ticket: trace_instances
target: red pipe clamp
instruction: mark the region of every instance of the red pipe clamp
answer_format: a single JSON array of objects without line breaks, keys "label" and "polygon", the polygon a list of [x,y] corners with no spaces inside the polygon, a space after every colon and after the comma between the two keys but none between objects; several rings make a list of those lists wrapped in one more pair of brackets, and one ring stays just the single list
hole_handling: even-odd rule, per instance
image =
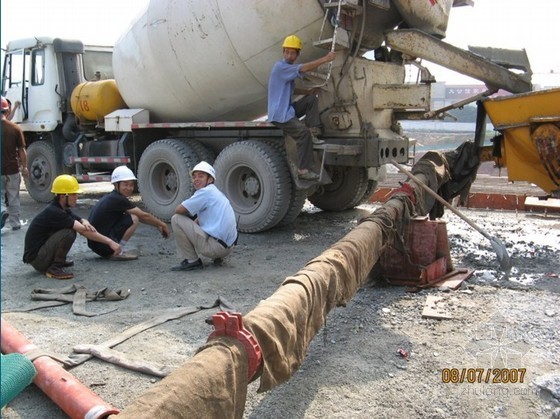
[{"label": "red pipe clamp", "polygon": [[216,337],[225,336],[231,337],[241,342],[245,348],[248,359],[248,377],[250,382],[257,372],[262,362],[262,353],[259,345],[256,339],[248,330],[243,327],[242,316],[240,313],[232,313],[221,311],[212,316],[213,325],[215,330],[208,336],[208,341]]}]

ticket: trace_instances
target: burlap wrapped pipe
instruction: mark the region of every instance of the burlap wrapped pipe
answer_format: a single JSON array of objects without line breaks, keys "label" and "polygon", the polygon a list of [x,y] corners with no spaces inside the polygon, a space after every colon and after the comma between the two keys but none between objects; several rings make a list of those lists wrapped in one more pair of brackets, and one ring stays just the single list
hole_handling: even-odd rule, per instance
[{"label": "burlap wrapped pipe", "polygon": [[[263,357],[262,367],[255,379],[260,377],[259,392],[267,391],[288,380],[301,365],[311,341],[325,323],[326,317],[332,308],[345,305],[366,281],[370,272],[379,259],[384,246],[392,244],[399,231],[411,217],[434,212],[435,200],[425,193],[410,180],[381,207],[360,221],[357,227],[319,256],[308,262],[302,270],[286,279],[276,292],[243,317],[244,326],[257,338]],[[217,338],[201,348],[194,357],[149,390],[118,415],[118,419],[143,417],[172,418],[242,418],[245,405],[248,381],[247,355],[243,346],[232,338]],[[449,166],[450,162],[468,161],[472,158],[461,153],[472,153],[475,149],[467,147],[454,152],[443,154],[432,152],[426,154],[413,168],[413,173],[435,191],[440,191],[445,184],[448,198],[464,192],[474,180],[477,166],[461,175],[451,175],[462,171]]]},{"label": "burlap wrapped pipe", "polygon": [[263,367],[259,391],[264,392],[287,380],[302,364],[308,347],[311,341],[325,323],[326,316],[333,307],[344,305],[352,298],[375,263],[374,257],[382,248],[382,234],[378,223],[368,222],[363,223],[318,257],[312,260],[297,274],[286,279],[277,291],[244,317],[244,325],[257,338],[263,354]]},{"label": "burlap wrapped pipe", "polygon": [[248,364],[245,349],[239,341],[226,337],[219,337],[200,348],[193,357],[147,391],[118,414],[109,417],[116,419],[156,418],[160,419],[227,418],[242,418],[244,410],[247,392],[248,380]]}]

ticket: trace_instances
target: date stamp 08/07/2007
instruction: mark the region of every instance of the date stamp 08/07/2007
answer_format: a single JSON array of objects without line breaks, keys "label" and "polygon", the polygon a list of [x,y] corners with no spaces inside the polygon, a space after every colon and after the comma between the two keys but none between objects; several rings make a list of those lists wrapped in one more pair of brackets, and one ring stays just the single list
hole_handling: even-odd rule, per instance
[{"label": "date stamp 08/07/2007", "polygon": [[484,383],[491,384],[524,383],[525,381],[526,368],[443,368],[441,374],[441,379],[442,383],[451,383],[455,384],[462,383]]}]

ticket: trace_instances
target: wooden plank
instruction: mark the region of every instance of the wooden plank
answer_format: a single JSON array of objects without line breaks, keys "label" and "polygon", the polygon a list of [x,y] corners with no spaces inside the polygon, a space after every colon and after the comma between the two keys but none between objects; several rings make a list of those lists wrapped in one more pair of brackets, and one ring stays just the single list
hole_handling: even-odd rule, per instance
[{"label": "wooden plank", "polygon": [[560,211],[560,199],[554,198],[542,199],[532,196],[530,196],[525,198],[525,206],[530,209],[535,208],[544,209],[550,211]]},{"label": "wooden plank", "polygon": [[426,299],[422,313],[422,318],[445,319],[452,319],[453,317],[447,310],[445,306],[444,298],[439,296],[432,295],[428,295]]},{"label": "wooden plank", "polygon": [[462,282],[466,280],[472,276],[474,272],[473,270],[459,269],[454,275],[436,284],[435,287],[446,287],[450,289],[455,290],[459,288]]}]

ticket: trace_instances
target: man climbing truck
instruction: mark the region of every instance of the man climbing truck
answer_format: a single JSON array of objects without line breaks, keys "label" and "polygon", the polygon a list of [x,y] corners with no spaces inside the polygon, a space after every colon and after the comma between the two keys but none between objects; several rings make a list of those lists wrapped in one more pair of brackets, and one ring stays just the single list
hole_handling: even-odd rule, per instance
[{"label": "man climbing truck", "polygon": [[[278,1],[264,0],[256,7],[253,1],[199,0],[188,4],[166,0],[151,0],[136,22],[119,38],[112,52],[112,66],[108,65],[109,50],[85,46],[81,42],[41,37],[8,42],[3,72],[2,94],[13,102],[20,101],[23,105],[13,119],[23,128],[28,146],[28,191],[35,200],[49,202],[52,180],[61,173],[73,174],[81,181],[105,181],[114,167],[125,164],[134,171],[145,208],[161,219],[169,220],[178,204],[195,191],[188,175],[198,161],[208,161],[220,175],[216,184],[228,197],[236,213],[240,232],[257,232],[294,221],[306,199],[321,209],[335,211],[349,209],[368,199],[376,187],[382,166],[393,160],[405,164],[408,159],[408,139],[402,134],[398,120],[424,117],[429,112],[431,74],[414,57],[424,58],[514,93],[531,90],[528,78],[443,42],[451,7],[470,3],[462,0],[374,1],[357,0],[296,2],[282,4],[283,19],[277,19]],[[336,60],[307,73],[301,89],[321,89],[319,105],[324,145],[314,147],[314,158],[321,173],[319,182],[302,182],[297,176],[295,141],[271,124],[257,120],[266,114],[268,77],[286,34],[295,34],[302,42],[301,62],[313,61],[329,51],[336,51]],[[405,67],[411,63],[422,69],[419,84],[405,84]],[[376,50],[374,61],[363,57],[364,52]]]}]

